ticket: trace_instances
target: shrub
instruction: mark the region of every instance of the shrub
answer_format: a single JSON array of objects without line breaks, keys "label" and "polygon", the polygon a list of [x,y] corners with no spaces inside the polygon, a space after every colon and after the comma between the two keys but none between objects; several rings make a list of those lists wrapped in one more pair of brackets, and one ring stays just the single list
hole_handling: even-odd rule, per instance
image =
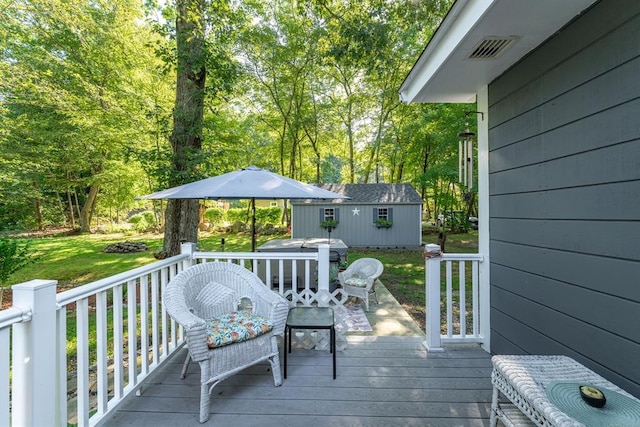
[{"label": "shrub", "polygon": [[31,263],[36,261],[29,247],[29,242],[21,243],[14,239],[2,238],[4,239],[0,239],[0,285],[4,285],[8,280],[11,274]]},{"label": "shrub", "polygon": [[261,224],[270,224],[274,225],[280,224],[282,215],[282,210],[278,207],[270,207],[266,208],[256,208],[256,223]]},{"label": "shrub", "polygon": [[211,224],[220,224],[224,221],[225,217],[225,212],[222,208],[218,208],[214,207],[215,208],[208,208],[205,212],[204,217],[206,221]]},{"label": "shrub", "polygon": [[242,223],[250,223],[250,216],[246,208],[232,208],[227,211],[227,219],[230,223],[234,224],[239,222]]},{"label": "shrub", "polygon": [[18,241],[13,239],[0,239],[0,307],[2,307],[2,290],[12,274],[31,263],[37,260],[29,248],[29,243],[18,243]]},{"label": "shrub", "polygon": [[156,227],[155,214],[151,211],[144,211],[130,217],[128,222],[134,225],[135,230],[139,232],[143,232],[154,231]]}]

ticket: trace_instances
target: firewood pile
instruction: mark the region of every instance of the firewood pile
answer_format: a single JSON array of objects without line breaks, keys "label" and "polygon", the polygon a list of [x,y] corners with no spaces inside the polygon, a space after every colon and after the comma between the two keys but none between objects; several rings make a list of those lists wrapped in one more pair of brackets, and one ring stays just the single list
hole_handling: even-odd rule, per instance
[{"label": "firewood pile", "polygon": [[121,242],[109,245],[104,249],[104,252],[109,253],[128,253],[141,252],[145,251],[149,248],[145,243],[139,242],[134,242],[124,241],[126,242]]}]

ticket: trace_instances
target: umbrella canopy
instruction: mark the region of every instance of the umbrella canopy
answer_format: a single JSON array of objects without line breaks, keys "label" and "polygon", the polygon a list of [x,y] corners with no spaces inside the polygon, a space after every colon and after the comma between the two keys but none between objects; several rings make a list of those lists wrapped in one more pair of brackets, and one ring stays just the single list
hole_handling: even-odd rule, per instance
[{"label": "umbrella canopy", "polygon": [[253,208],[252,223],[252,250],[255,250],[255,199],[348,199],[349,197],[286,177],[255,166],[250,166],[232,172],[171,188],[147,195],[138,197],[138,199],[251,199]]}]

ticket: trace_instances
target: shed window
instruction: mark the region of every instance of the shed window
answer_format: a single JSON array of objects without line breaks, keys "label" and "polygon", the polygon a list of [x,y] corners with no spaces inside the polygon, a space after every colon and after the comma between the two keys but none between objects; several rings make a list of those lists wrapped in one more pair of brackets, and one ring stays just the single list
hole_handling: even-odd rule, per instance
[{"label": "shed window", "polygon": [[392,221],[393,221],[393,208],[381,207],[377,208],[373,208],[373,222],[375,222],[379,220]]},{"label": "shed window", "polygon": [[337,222],[339,221],[339,209],[337,208],[321,208],[320,211],[320,220],[321,222],[325,221],[329,221],[333,220]]}]

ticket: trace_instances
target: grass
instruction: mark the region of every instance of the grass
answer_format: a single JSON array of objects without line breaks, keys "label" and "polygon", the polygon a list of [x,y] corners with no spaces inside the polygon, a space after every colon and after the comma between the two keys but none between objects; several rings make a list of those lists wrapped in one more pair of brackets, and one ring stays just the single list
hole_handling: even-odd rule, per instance
[{"label": "grass", "polygon": [[[97,280],[156,261],[153,254],[162,247],[162,236],[157,234],[135,235],[113,234],[103,234],[48,237],[29,239],[31,247],[38,258],[37,262],[29,265],[11,276],[8,285],[20,283],[33,279],[58,279],[58,289],[64,290]],[[425,297],[424,284],[424,259],[421,250],[397,250],[349,249],[349,261],[364,257],[373,257],[379,259],[384,265],[383,283],[416,321],[424,328]],[[249,234],[227,234],[205,233],[200,235],[198,245],[202,251],[225,251],[229,252],[250,251],[251,241]],[[478,253],[477,230],[466,234],[448,234],[446,244],[447,253]],[[105,246],[122,241],[143,242],[150,248],[145,252],[122,254],[104,253]],[[287,238],[289,235],[262,235],[257,237],[257,246],[275,238]],[[439,239],[436,233],[425,233],[423,237],[423,243],[435,243]],[[9,301],[5,295],[5,307]],[[220,244],[225,238],[225,245]]]},{"label": "grass", "polygon": [[[86,235],[50,237],[27,239],[38,260],[13,274],[9,279],[8,286],[34,279],[56,279],[60,289],[67,289],[117,274],[156,261],[153,254],[162,248],[162,235],[154,234],[136,235],[114,234],[88,234]],[[251,251],[251,242],[249,234],[223,235],[210,233],[200,235],[198,245],[202,251]],[[146,243],[150,250],[144,252],[120,254],[114,253],[105,253],[104,250],[108,245],[125,241]],[[259,236],[256,245],[260,245],[271,239],[288,237],[283,235]],[[222,238],[226,239],[224,248],[221,243]]]}]

